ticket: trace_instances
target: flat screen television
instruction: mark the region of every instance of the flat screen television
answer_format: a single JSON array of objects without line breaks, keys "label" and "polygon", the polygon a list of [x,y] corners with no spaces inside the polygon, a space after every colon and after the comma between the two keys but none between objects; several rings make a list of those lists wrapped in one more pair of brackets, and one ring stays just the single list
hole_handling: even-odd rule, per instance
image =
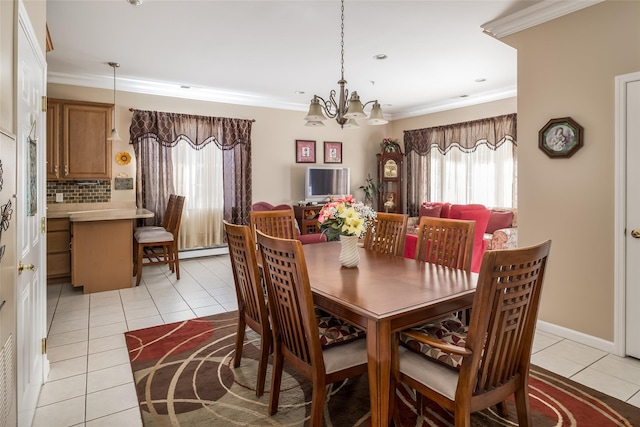
[{"label": "flat screen television", "polygon": [[310,166],[306,168],[305,181],[305,202],[326,202],[331,196],[339,197],[350,194],[350,172],[349,168],[337,167],[328,167]]}]

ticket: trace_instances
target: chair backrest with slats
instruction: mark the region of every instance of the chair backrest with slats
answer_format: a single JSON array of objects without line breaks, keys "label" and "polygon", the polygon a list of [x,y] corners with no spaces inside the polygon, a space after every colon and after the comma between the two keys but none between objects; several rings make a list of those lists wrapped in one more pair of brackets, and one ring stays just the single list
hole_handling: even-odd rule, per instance
[{"label": "chair backrest with slats", "polygon": [[168,232],[172,233],[174,237],[174,241],[177,241],[178,236],[185,202],[185,196],[176,196],[175,203],[171,212],[165,228]]},{"label": "chair backrest with slats", "polygon": [[176,199],[177,201],[177,195],[175,194],[170,194],[166,208],[162,218],[161,226],[166,229],[167,229],[168,226],[171,218],[171,216],[175,209]]},{"label": "chair backrest with slats", "polygon": [[257,236],[258,245],[260,249],[265,282],[267,290],[275,345],[280,345],[284,356],[301,371],[309,375],[314,371],[319,375],[325,375],[324,363],[319,336],[319,330],[315,316],[314,305],[302,245],[298,240],[274,238],[258,231]]},{"label": "chair backrest with slats", "polygon": [[403,214],[377,212],[376,218],[367,230],[365,237],[364,245],[365,249],[371,250],[382,253],[390,254],[398,256],[402,256],[403,252],[407,226],[407,216]]},{"label": "chair backrest with slats", "polygon": [[296,235],[296,226],[294,212],[291,208],[284,210],[258,211],[250,211],[250,224],[252,231],[254,234],[254,240],[257,240],[256,231],[260,231],[270,236],[287,239],[295,239]]},{"label": "chair backrest with slats", "polygon": [[415,259],[449,267],[470,271],[472,255],[475,223],[471,221],[448,219],[422,216],[419,223],[415,255]]},{"label": "chair backrest with slats", "polygon": [[244,312],[245,318],[250,327],[256,331],[265,330],[269,331],[269,319],[267,313],[265,294],[258,266],[254,240],[250,227],[243,225],[236,225],[223,221],[226,233],[239,310]]},{"label": "chair backrest with slats", "polygon": [[537,245],[518,249],[487,251],[484,256],[472,307],[466,346],[473,351],[473,356],[465,356],[461,367],[458,391],[464,388],[471,389],[474,395],[482,394],[503,386],[528,374],[532,344],[546,264],[550,248],[551,240]]}]

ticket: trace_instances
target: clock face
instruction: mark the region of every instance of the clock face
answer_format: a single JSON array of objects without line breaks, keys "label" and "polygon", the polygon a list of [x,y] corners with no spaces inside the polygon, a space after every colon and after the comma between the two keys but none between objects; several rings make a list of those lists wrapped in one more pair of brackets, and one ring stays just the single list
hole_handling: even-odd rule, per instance
[{"label": "clock face", "polygon": [[387,178],[397,178],[398,174],[398,171],[397,164],[394,160],[390,159],[385,162],[384,167],[384,177]]}]

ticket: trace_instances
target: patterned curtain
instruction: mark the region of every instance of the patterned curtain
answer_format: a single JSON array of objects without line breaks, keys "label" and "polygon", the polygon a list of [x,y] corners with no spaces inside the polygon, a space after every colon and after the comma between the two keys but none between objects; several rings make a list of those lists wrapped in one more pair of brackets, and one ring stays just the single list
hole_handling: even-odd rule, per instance
[{"label": "patterned curtain", "polygon": [[154,222],[159,225],[170,194],[174,192],[173,183],[174,173],[172,167],[172,149],[179,144],[187,144],[195,150],[200,150],[212,142],[223,152],[223,183],[224,197],[223,218],[231,223],[247,224],[251,203],[251,130],[253,120],[236,119],[140,110],[134,110],[130,130],[130,142],[134,147],[137,167],[136,178],[136,206],[143,206],[156,214]]},{"label": "patterned curtain", "polygon": [[494,151],[507,142],[511,143],[514,159],[516,150],[516,120],[517,116],[515,113],[506,115],[443,126],[404,131],[404,142],[407,160],[407,207],[409,216],[418,216],[420,205],[423,201],[429,200],[430,158],[431,150],[438,150],[442,155],[446,155],[453,149],[466,153],[473,153],[480,145],[485,145]]}]

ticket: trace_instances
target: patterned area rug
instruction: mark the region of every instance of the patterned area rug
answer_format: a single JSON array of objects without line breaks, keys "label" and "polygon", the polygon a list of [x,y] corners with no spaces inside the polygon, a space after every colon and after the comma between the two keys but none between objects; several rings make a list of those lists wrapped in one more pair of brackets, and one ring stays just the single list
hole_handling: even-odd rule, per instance
[{"label": "patterned area rug", "polygon": [[[138,395],[144,427],[187,426],[303,426],[308,418],[311,395],[311,384],[292,370],[287,370],[283,376],[282,389],[278,414],[270,417],[267,412],[270,380],[270,366],[268,371],[265,393],[260,399],[255,396],[255,390],[259,337],[251,331],[244,347],[242,362],[239,368],[233,369],[233,352],[235,337],[237,312],[233,312],[129,332],[125,334]],[[530,399],[535,427],[558,426],[640,426],[640,409],[539,368],[532,366],[530,384]],[[364,375],[332,386],[328,393],[323,425],[335,427],[370,426],[368,377]],[[423,416],[418,416],[412,391],[402,388],[396,393],[405,426],[452,426],[452,416],[435,404],[428,404]],[[503,419],[490,409],[476,413],[472,417],[472,426],[517,426],[515,406],[509,401],[509,419]]]}]

